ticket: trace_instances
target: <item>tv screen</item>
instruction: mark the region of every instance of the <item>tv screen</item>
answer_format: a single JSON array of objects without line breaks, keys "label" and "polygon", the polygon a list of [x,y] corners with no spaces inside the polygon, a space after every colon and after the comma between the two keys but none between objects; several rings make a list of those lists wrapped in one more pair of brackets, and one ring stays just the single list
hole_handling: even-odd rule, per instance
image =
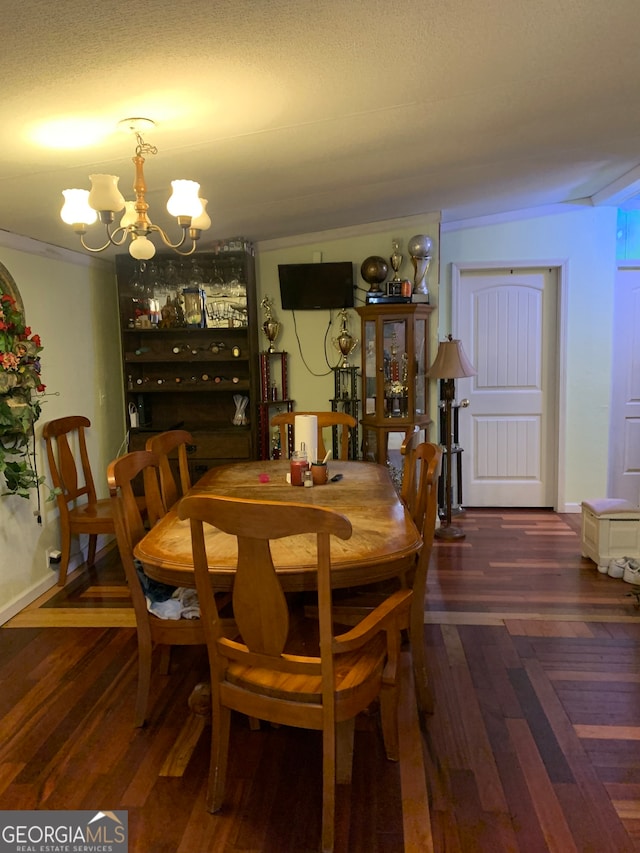
[{"label": "tv screen", "polygon": [[314,310],[347,308],[354,306],[354,277],[352,261],[337,262],[278,265],[282,309],[287,310]]}]

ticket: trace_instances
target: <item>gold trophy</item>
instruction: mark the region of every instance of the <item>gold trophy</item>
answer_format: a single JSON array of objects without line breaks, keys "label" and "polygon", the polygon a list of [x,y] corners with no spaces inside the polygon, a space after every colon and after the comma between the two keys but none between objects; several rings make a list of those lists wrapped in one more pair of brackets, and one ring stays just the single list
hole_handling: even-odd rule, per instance
[{"label": "gold trophy", "polygon": [[360,341],[350,334],[348,327],[348,317],[346,309],[342,308],[339,313],[341,317],[341,329],[338,337],[333,339],[334,344],[343,357],[340,367],[344,369],[349,367],[347,358],[354,350]]},{"label": "gold trophy", "polygon": [[400,252],[400,242],[396,237],[392,241],[392,254],[389,260],[394,273],[393,277],[387,284],[387,295],[392,296],[397,296],[401,295],[402,280],[399,271],[403,261],[403,256]]},{"label": "gold trophy", "polygon": [[274,344],[280,330],[280,323],[272,317],[272,303],[268,296],[265,296],[261,302],[261,306],[265,312],[265,319],[262,325],[263,331],[269,342],[268,353],[272,353],[276,352]]}]

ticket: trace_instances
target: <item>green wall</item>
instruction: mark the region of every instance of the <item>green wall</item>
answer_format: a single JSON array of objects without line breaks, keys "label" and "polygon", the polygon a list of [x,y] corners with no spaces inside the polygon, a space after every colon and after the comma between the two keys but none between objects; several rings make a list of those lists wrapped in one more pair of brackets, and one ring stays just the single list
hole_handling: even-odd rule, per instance
[{"label": "green wall", "polygon": [[[117,455],[124,439],[119,340],[115,278],[110,264],[81,255],[17,238],[12,242],[10,234],[7,240],[20,247],[0,246],[0,259],[17,284],[24,304],[27,321],[42,340],[42,378],[47,387],[40,419],[36,426],[37,469],[50,480],[41,434],[43,424],[48,420],[72,414],[84,414],[92,423],[88,442],[97,490],[104,498],[108,493],[105,474],[108,462]],[[50,489],[43,485],[40,489],[41,505],[41,524],[37,519],[38,504],[35,489],[30,500],[14,496],[0,497],[0,623],[54,583],[58,576],[46,566],[46,548],[59,546],[58,514],[55,502],[45,501]],[[72,543],[72,565],[81,561],[80,546],[86,551],[86,536]]]}]

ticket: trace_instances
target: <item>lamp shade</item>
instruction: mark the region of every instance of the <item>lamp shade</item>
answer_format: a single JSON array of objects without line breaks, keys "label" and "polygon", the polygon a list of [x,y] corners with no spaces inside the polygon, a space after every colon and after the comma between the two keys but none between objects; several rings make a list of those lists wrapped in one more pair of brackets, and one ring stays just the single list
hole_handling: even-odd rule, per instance
[{"label": "lamp shade", "polygon": [[71,225],[80,224],[89,225],[94,223],[97,218],[97,213],[89,205],[88,201],[89,191],[82,189],[66,189],[62,193],[65,200],[61,212],[61,218],[67,224]]},{"label": "lamp shade", "polygon": [[167,209],[170,214],[175,217],[188,216],[194,218],[198,217],[202,212],[202,204],[198,196],[200,185],[196,182],[188,180],[175,180],[170,183],[173,189],[172,195],[167,203]]},{"label": "lamp shade", "polygon": [[453,379],[473,376],[478,373],[466,356],[460,340],[453,340],[450,335],[448,340],[441,341],[434,361],[428,372],[429,377],[437,379]]},{"label": "lamp shade", "polygon": [[205,199],[199,198],[202,205],[202,213],[191,220],[191,228],[203,231],[208,229],[211,225],[211,220],[207,212],[206,207],[209,202]]},{"label": "lamp shade", "polygon": [[90,207],[97,211],[110,211],[114,213],[123,209],[125,205],[125,201],[118,188],[118,176],[102,174],[94,174],[89,176],[92,184],[88,199]]},{"label": "lamp shade", "polygon": [[138,260],[148,260],[155,255],[155,247],[153,243],[144,236],[133,238],[129,246],[129,252],[131,256]]}]

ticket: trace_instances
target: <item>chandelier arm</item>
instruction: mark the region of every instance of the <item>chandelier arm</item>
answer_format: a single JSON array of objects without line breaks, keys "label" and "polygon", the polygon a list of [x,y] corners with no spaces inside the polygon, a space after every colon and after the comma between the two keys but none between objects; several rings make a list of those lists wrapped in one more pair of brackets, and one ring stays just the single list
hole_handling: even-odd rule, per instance
[{"label": "chandelier arm", "polygon": [[102,247],[94,248],[90,246],[85,242],[84,235],[80,234],[80,240],[81,244],[85,250],[94,253],[98,253],[103,251],[113,245],[109,239]]},{"label": "chandelier arm", "polygon": [[197,247],[197,242],[193,240],[193,243],[191,247],[188,251],[181,251],[181,250],[177,248],[175,249],[176,253],[182,256],[187,256],[192,254],[196,251]]},{"label": "chandelier arm", "polygon": [[[110,243],[115,246],[120,246],[124,243],[128,236],[130,230],[128,226],[120,226],[113,231],[112,233],[107,226],[107,233],[109,237]],[[121,231],[121,236],[116,236]]]},{"label": "chandelier arm", "polygon": [[[78,232],[80,237],[81,244],[85,250],[94,253],[102,252],[111,246],[121,246],[127,238],[129,229],[125,226],[120,226],[111,233],[107,224],[106,231],[108,239],[102,246],[95,248],[90,246],[85,242],[84,233]],[[119,232],[122,232],[120,236],[117,236]]]},{"label": "chandelier arm", "polygon": [[[166,246],[176,251],[180,254],[190,254],[195,251],[198,237],[195,237],[193,233],[196,229],[191,229],[182,225],[182,238],[175,244],[171,242],[169,237],[163,229],[156,225],[152,224],[149,228],[149,231],[158,234]],[[183,252],[178,251],[184,244],[188,236],[191,237],[193,245],[189,251]]]},{"label": "chandelier arm", "polygon": [[178,249],[183,245],[186,239],[188,231],[186,228],[182,228],[182,236],[178,243],[173,244],[163,229],[156,225],[152,224],[150,227],[150,231],[157,233],[160,237],[166,246],[172,249]]}]

